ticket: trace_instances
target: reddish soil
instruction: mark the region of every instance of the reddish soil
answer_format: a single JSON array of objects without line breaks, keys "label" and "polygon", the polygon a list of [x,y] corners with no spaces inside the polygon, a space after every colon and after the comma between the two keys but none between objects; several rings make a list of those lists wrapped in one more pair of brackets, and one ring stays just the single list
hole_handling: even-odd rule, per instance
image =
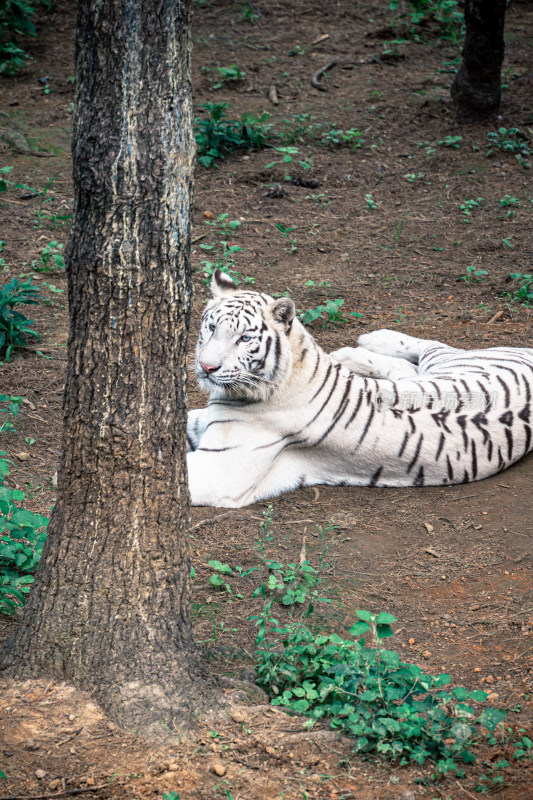
[{"label": "reddish soil", "polygon": [[[387,45],[406,32],[392,27],[386,1],[323,3],[300,0],[293,6],[265,0],[256,5],[200,1],[194,12],[194,82],[196,103],[228,102],[228,116],[267,112],[280,129],[283,120],[324,127],[294,143],[312,170],[290,165],[290,177],[316,181],[313,189],[285,179],[282,167],[266,168],[278,155],[270,149],[227,157],[216,169],[197,168],[193,264],[198,268],[191,352],[207,290],[202,280],[200,243],[214,243],[226,237],[204,221],[224,213],[243,222],[230,238],[245,249],[236,255],[236,268],[267,292],[290,291],[300,309],[311,308],[329,298],[344,298],[344,310],[362,313],[345,324],[314,328],[318,341],[328,350],[354,343],[361,332],[385,326],[464,346],[531,345],[531,310],[500,295],[513,287],[508,274],[531,271],[533,209],[530,173],[510,154],[497,151],[489,159],[487,132],[518,127],[525,137],[533,133],[531,46],[533,8],[524,2],[510,5],[506,29],[505,91],[498,120],[458,126],[449,97],[450,65],[458,48],[423,30],[424,41]],[[87,695],[47,681],[5,685],[0,698],[0,767],[8,777],[0,785],[0,794],[40,796],[83,789],[92,797],[124,799],[158,797],[173,790],[188,798],[367,800],[474,797],[476,776],[505,755],[512,764],[503,771],[504,787],[490,791],[503,800],[533,797],[533,764],[513,761],[515,730],[531,728],[533,597],[531,578],[533,460],[531,456],[501,475],[471,485],[416,490],[317,487],[273,500],[275,536],[267,553],[284,562],[296,561],[306,535],[310,560],[317,565],[317,527],[335,521],[327,579],[338,602],[322,623],[341,632],[352,624],[356,607],[391,611],[399,620],[390,646],[431,673],[450,672],[453,682],[494,692],[493,705],[509,710],[503,745],[483,752],[463,780],[449,779],[428,786],[415,782],[431,775],[432,767],[408,768],[366,762],[350,753],[350,741],[306,736],[298,719],[254,705],[221,723],[203,723],[198,740],[166,747],[148,746],[133,734],[119,730]],[[39,38],[28,45],[34,59],[15,77],[0,82],[0,128],[24,135],[31,149],[50,154],[45,158],[18,153],[11,142],[0,140],[1,163],[13,166],[12,179],[40,189],[55,176],[44,210],[59,215],[69,209],[72,196],[69,155],[75,15],[70,3],[60,2],[38,22]],[[53,479],[61,441],[61,397],[68,325],[65,293],[54,293],[44,283],[66,290],[63,273],[35,274],[49,302],[31,313],[42,339],[2,366],[2,390],[28,398],[14,433],[3,433],[2,447],[18,465],[11,482],[28,491],[30,506],[46,513],[54,501]],[[247,567],[258,563],[256,539],[265,503],[239,511],[192,510],[196,636],[209,667],[219,675],[239,677],[250,664],[256,630],[246,618],[261,606],[252,596],[254,581],[242,581],[242,602],[209,587],[209,559]],[[6,240],[4,282],[31,271],[31,262],[51,239],[65,243],[69,228],[48,221],[35,225],[40,199],[19,188],[1,196],[1,239]],[[338,128],[361,131],[362,147],[321,146],[316,139]],[[236,64],[244,73],[244,79],[215,91],[213,69]],[[311,88],[310,76],[335,57],[339,63],[326,74],[327,93]],[[457,281],[470,264],[488,273],[480,282]],[[479,200],[466,223],[459,206],[466,199]],[[0,636],[7,637],[17,623],[16,618],[0,619]],[[437,144],[454,135],[463,137],[458,149]],[[206,402],[192,385],[191,406]],[[274,107],[267,96],[275,84],[280,103]],[[520,201],[510,208],[500,205],[506,194]],[[248,8],[260,15],[254,25],[242,12]],[[285,239],[275,223],[296,228]],[[310,290],[303,285],[310,280],[330,284]],[[379,57],[394,48],[398,58]]]}]

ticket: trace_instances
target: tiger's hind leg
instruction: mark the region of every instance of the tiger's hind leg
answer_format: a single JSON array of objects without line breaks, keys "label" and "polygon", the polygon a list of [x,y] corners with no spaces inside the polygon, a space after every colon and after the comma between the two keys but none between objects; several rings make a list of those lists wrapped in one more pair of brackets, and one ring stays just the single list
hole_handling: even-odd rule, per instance
[{"label": "tiger's hind leg", "polygon": [[403,359],[374,353],[362,347],[353,348],[345,347],[331,353],[330,355],[353,372],[363,377],[370,377],[380,379],[388,379],[395,380],[403,378],[412,378],[418,375],[418,370],[414,365]]},{"label": "tiger's hind leg", "polygon": [[447,347],[436,341],[421,339],[410,336],[398,331],[394,331],[386,329],[382,329],[361,335],[357,340],[360,346],[369,351],[385,356],[393,357],[397,359],[404,359],[414,364],[418,364],[420,358],[425,351],[430,347],[434,346]]}]

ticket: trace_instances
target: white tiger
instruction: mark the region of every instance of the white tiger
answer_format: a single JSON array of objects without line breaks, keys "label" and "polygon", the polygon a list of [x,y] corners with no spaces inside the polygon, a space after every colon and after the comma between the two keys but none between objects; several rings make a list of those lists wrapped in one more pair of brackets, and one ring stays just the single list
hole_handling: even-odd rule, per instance
[{"label": "white tiger", "polygon": [[196,354],[196,371],[200,386],[211,395],[206,408],[188,412],[188,471],[192,504],[238,508],[300,487],[318,484],[389,487],[454,484],[478,480],[502,470],[532,450],[531,401],[533,386],[533,349],[502,348],[468,351],[386,330],[361,335],[358,348],[345,348],[327,355],[297,319],[293,300],[237,288],[230,278],[217,270],[212,281],[213,298],[204,311]]}]

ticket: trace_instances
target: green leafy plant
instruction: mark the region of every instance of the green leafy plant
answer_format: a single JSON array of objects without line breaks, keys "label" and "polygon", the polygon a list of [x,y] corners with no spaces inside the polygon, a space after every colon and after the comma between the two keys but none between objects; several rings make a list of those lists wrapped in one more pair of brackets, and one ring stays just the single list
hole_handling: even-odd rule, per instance
[{"label": "green leafy plant", "polygon": [[448,135],[443,139],[438,141],[438,145],[448,148],[455,149],[460,149],[463,141],[463,137],[459,135],[456,136]]},{"label": "green leafy plant", "polygon": [[[0,397],[0,433],[7,431],[11,431],[15,430],[13,421],[17,417],[23,402],[23,398],[17,396],[1,394]],[[0,477],[3,477],[3,473],[0,472]]]},{"label": "green leafy plant", "polygon": [[171,792],[163,794],[163,800],[180,800],[180,795],[177,791],[173,790]]},{"label": "green leafy plant", "polygon": [[37,272],[47,273],[57,270],[65,270],[66,266],[62,252],[64,245],[55,240],[48,243],[41,251],[39,260],[32,261],[32,269]]},{"label": "green leafy plant", "polygon": [[[203,280],[206,285],[210,284],[213,274],[217,269],[231,276],[235,283],[239,285],[243,275],[237,270],[234,258],[235,254],[243,250],[242,246],[222,240],[212,244],[201,244],[200,248],[206,251],[214,251],[215,259],[214,261],[207,259],[202,260],[201,267],[197,269],[197,273],[203,273]],[[245,282],[249,282],[245,278]]]},{"label": "green leafy plant", "polygon": [[484,762],[486,767],[488,768],[486,773],[479,775],[474,788],[476,792],[487,794],[490,789],[494,789],[501,788],[504,784],[505,780],[501,772],[511,765],[510,763],[504,759],[494,762]]},{"label": "green leafy plant", "polygon": [[413,183],[417,180],[418,180],[422,179],[425,175],[425,173],[419,172],[417,173],[408,173],[403,175],[403,176],[409,183]]},{"label": "green leafy plant", "polygon": [[261,16],[260,12],[255,11],[251,3],[247,3],[241,7],[241,12],[244,18],[253,25],[257,24]]},{"label": "green leafy plant", "polygon": [[228,67],[217,67],[213,70],[218,74],[217,82],[213,85],[213,89],[218,89],[223,88],[224,84],[242,81],[246,74],[234,64]]},{"label": "green leafy plant", "polygon": [[[0,5],[0,74],[11,76],[24,66],[25,62],[29,57],[14,39],[14,35],[36,36],[35,18],[36,10],[39,0],[35,2],[28,0],[4,0]],[[41,0],[41,4],[48,9],[52,6],[50,0]]]},{"label": "green leafy plant", "polygon": [[347,146],[349,149],[354,150],[361,148],[364,142],[363,135],[356,129],[345,130],[332,128],[324,133],[318,143],[324,146]]},{"label": "green leafy plant", "polygon": [[13,166],[5,166],[0,168],[0,193],[3,193],[7,191],[9,187],[15,185],[6,177],[13,170]]},{"label": "green leafy plant", "polygon": [[533,305],[533,274],[524,274],[517,272],[509,275],[509,280],[518,281],[520,287],[509,292],[505,292],[501,295],[506,297],[513,302],[516,301],[522,303],[527,306]]},{"label": "green leafy plant", "polygon": [[[329,324],[345,324],[349,321],[340,308],[344,305],[344,299],[338,298],[334,300],[329,300],[313,309],[308,309],[307,311],[299,313],[299,319],[304,325],[308,325],[313,322],[320,319],[324,328]],[[362,314],[358,312],[349,312],[349,316],[360,318]]]},{"label": "green leafy plant", "polygon": [[241,115],[240,120],[228,118],[226,112],[228,103],[207,103],[197,106],[208,115],[203,118],[196,118],[194,129],[198,152],[198,161],[206,167],[212,166],[217,160],[222,159],[228,154],[237,150],[257,150],[265,147],[272,127],[269,122],[270,116],[267,112],[260,115],[249,113]]},{"label": "green leafy plant", "polygon": [[463,275],[457,278],[457,281],[462,281],[468,283],[481,282],[488,273],[486,270],[478,269],[473,265],[469,265],[466,269],[466,273]]},{"label": "green leafy plant", "polygon": [[[266,165],[267,169],[274,168],[277,164],[281,164],[285,166],[284,181],[290,181],[291,179],[289,165],[293,163],[294,157],[299,155],[299,148],[294,146],[285,146],[283,147],[274,147],[275,150],[282,154],[281,160],[273,161]],[[297,163],[308,171],[312,166],[310,162],[299,159],[297,159]]]},{"label": "green leafy plant", "polygon": [[533,761],[533,741],[528,737],[524,735],[517,744],[517,748],[513,755],[513,759],[519,760],[528,759],[529,761]]},{"label": "green leafy plant", "polygon": [[42,297],[39,292],[38,287],[32,285],[32,278],[21,284],[17,278],[13,278],[6,286],[0,287],[0,351],[5,348],[5,359],[9,362],[13,347],[23,347],[26,343],[26,336],[32,336],[40,340],[39,334],[30,327],[34,322],[15,309],[20,305],[36,305]]},{"label": "green leafy plant", "polygon": [[331,286],[331,282],[327,280],[316,282],[312,280],[307,280],[303,285],[310,290],[321,288],[327,288]]},{"label": "green leafy plant", "polygon": [[238,599],[242,599],[243,595],[239,593],[235,594],[234,593],[229,582],[229,576],[236,576],[241,578],[245,578],[252,573],[260,568],[254,567],[246,569],[238,565],[232,568],[228,565],[217,560],[209,560],[209,565],[214,572],[211,575],[209,581],[213,587],[224,591]]},{"label": "green leafy plant", "polygon": [[422,33],[429,29],[434,29],[439,37],[456,45],[460,40],[464,30],[464,18],[457,0],[389,0],[389,9],[398,13],[397,18],[401,25],[408,28],[409,37],[416,41],[420,40]]},{"label": "green leafy plant", "polygon": [[[23,509],[21,505],[26,496],[21,490],[12,489],[3,483],[0,487],[0,613],[9,614],[24,605],[25,597],[34,579],[33,574],[38,565],[46,538],[47,518],[39,514]],[[10,473],[10,461],[5,458],[6,454],[3,450],[0,454],[0,475],[3,481]]]},{"label": "green leafy plant", "polygon": [[289,246],[283,249],[292,254],[298,251],[297,238],[295,237],[290,237],[290,235],[296,228],[296,226],[286,226],[280,223],[276,223],[275,226],[281,233],[283,237],[287,240],[288,245]]},{"label": "green leafy plant", "polygon": [[273,594],[278,598],[280,603],[285,606],[292,606],[301,605],[309,601],[313,592],[323,581],[319,573],[306,558],[299,563],[291,563],[284,565],[282,563],[267,559],[265,565],[270,572],[266,584],[263,582],[254,592],[255,597],[260,596],[264,597]]},{"label": "green leafy plant", "polygon": [[489,148],[486,153],[486,157],[491,157],[496,150],[513,154],[516,158],[521,166],[527,168],[531,168],[531,163],[529,160],[531,156],[531,150],[529,141],[525,135],[517,128],[508,128],[501,127],[496,131],[487,132],[487,137],[489,141]]},{"label": "green leafy plant", "polygon": [[[337,634],[314,633],[307,625],[291,620],[283,624],[272,616],[272,602],[268,602],[262,614],[251,617],[257,627],[257,683],[267,691],[274,705],[280,705],[309,718],[309,728],[319,719],[327,719],[330,725],[354,737],[354,751],[361,753],[373,753],[404,764],[412,761],[422,764],[428,759],[436,762],[438,775],[453,772],[462,764],[476,761],[470,745],[482,725],[492,731],[505,717],[504,712],[489,708],[478,715],[470,702],[484,702],[488,693],[478,690],[470,691],[462,687],[447,690],[451,678],[446,673],[431,677],[416,665],[401,662],[397,652],[381,649],[382,640],[393,635],[391,626],[397,619],[387,612],[374,614],[366,610],[355,611],[358,618],[349,631],[352,638],[344,638]],[[370,640],[365,647],[364,636]]]},{"label": "green leafy plant", "polygon": [[520,200],[517,198],[507,194],[502,198],[500,200],[500,204],[502,208],[508,208],[507,217],[511,219],[515,217],[515,208],[520,205]]},{"label": "green leafy plant", "polygon": [[407,314],[402,311],[402,307],[397,308],[397,316],[394,321],[398,324],[400,324],[407,318]]},{"label": "green leafy plant", "polygon": [[375,202],[371,193],[367,193],[364,197],[367,207],[375,211],[378,207],[377,203]]},{"label": "green leafy plant", "polygon": [[215,221],[205,220],[205,224],[209,226],[218,228],[219,234],[226,234],[239,228],[243,223],[239,220],[229,220],[229,215],[227,212],[219,215]]},{"label": "green leafy plant", "polygon": [[328,199],[324,193],[317,194],[311,194],[305,196],[305,200],[310,200],[318,204],[322,207],[325,207],[331,204],[332,201]]},{"label": "green leafy plant", "polygon": [[[230,584],[229,584],[225,576],[228,575],[233,575],[233,572],[229,565],[223,563],[217,560],[209,560],[209,566],[215,571],[210,577],[209,581],[212,586],[216,588],[225,590],[228,594],[233,595]],[[238,596],[242,598],[242,595]]]},{"label": "green leafy plant", "polygon": [[474,208],[479,207],[482,201],[482,198],[478,198],[477,200],[471,199],[463,199],[462,203],[458,207],[464,216],[462,220],[463,223],[469,224],[471,215]]}]

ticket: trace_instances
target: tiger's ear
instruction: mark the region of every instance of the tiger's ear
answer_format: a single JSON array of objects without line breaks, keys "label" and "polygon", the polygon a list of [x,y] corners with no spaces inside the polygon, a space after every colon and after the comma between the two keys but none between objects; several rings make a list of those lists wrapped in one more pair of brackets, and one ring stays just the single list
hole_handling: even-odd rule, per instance
[{"label": "tiger's ear", "polygon": [[289,298],[280,298],[270,305],[269,309],[272,316],[276,321],[283,323],[288,327],[295,316],[296,310],[294,302]]},{"label": "tiger's ear", "polygon": [[232,293],[236,291],[237,287],[232,278],[227,274],[218,269],[217,268],[213,274],[210,286],[213,297],[222,297],[228,293]]}]

